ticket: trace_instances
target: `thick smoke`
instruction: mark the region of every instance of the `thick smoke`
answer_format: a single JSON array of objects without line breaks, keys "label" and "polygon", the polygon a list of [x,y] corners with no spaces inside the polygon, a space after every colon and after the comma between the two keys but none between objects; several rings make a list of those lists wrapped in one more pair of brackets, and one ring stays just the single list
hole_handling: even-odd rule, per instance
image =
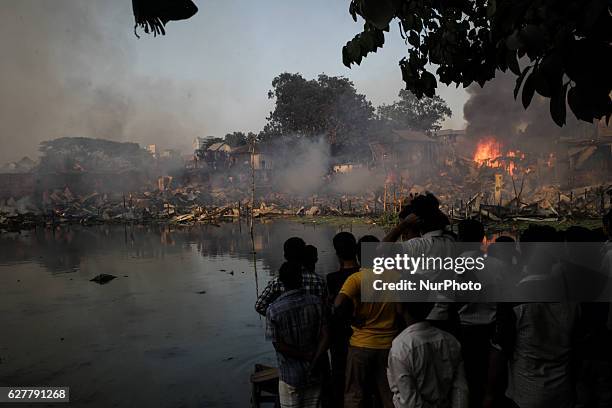
[{"label": "thick smoke", "polygon": [[315,139],[301,139],[296,145],[291,147],[291,152],[285,152],[285,154],[277,155],[274,165],[277,170],[274,184],[278,190],[295,194],[300,194],[309,195],[320,190],[324,182],[324,177],[329,171],[331,160],[331,154],[329,145],[323,136]]},{"label": "thick smoke", "polygon": [[202,131],[194,117],[191,84],[159,81],[137,74],[133,48],[137,43],[130,31],[132,26],[131,1],[121,0],[90,1],[74,0],[20,0],[3,2],[0,14],[0,48],[4,52],[0,62],[0,144],[0,163],[27,155],[36,155],[38,145],[41,141],[68,136],[83,136],[144,143],[158,143],[164,147],[187,148],[196,134]]},{"label": "thick smoke", "polygon": [[384,169],[371,170],[365,167],[357,167],[348,173],[330,175],[335,164],[346,164],[332,156],[330,147],[327,137],[320,136],[312,139],[303,138],[289,147],[285,146],[279,146],[277,151],[271,151],[275,170],[272,183],[275,190],[292,194],[298,196],[309,196],[313,194],[362,194],[368,191],[380,189],[385,179]]},{"label": "thick smoke", "polygon": [[516,76],[509,72],[505,73],[498,72],[496,78],[482,88],[477,85],[471,85],[467,90],[470,96],[464,107],[464,116],[467,123],[466,133],[472,140],[488,136],[494,136],[509,148],[519,148],[523,150],[550,151],[552,144],[561,137],[575,137],[584,134],[592,129],[588,123],[578,121],[568,108],[567,115],[567,124],[561,128],[556,125],[550,117],[549,100],[536,94],[527,110],[523,108],[519,98],[515,101],[513,95]]}]

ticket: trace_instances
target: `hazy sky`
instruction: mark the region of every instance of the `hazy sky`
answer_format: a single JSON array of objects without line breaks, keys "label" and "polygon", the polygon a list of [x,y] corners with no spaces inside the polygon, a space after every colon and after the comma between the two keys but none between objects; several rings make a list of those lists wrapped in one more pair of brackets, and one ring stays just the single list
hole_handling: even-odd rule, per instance
[{"label": "hazy sky", "polygon": [[[283,1],[279,0],[196,0],[200,11],[191,20],[168,23],[166,37],[143,36],[140,40],[133,35],[133,19],[130,0],[7,0],[0,3],[0,49],[4,50],[0,64],[0,143],[0,161],[13,160],[27,154],[34,154],[40,141],[63,136],[84,136],[158,143],[164,147],[188,148],[195,136],[222,135],[234,131],[260,131],[273,105],[267,96],[272,79],[281,72],[299,72],[309,79],[320,73],[347,76],[375,105],[392,102],[403,85],[398,64],[406,49],[395,25],[387,36],[385,47],[350,70],[342,65],[341,48],[363,25],[353,22],[348,12],[348,0]],[[453,117],[445,122],[443,127],[464,128],[463,106],[468,97],[464,90],[441,88],[439,92],[453,110]]]},{"label": "hazy sky", "polygon": [[[199,0],[200,13],[188,21],[169,23],[167,38],[141,40],[136,51],[144,72],[171,78],[188,78],[198,82],[201,92],[213,91],[218,102],[215,106],[217,121],[208,125],[212,134],[220,134],[236,128],[246,130],[261,128],[272,105],[266,98],[272,78],[281,72],[299,72],[309,79],[322,72],[331,75],[343,75],[353,80],[359,92],[364,93],[375,105],[393,100],[403,85],[397,61],[404,55],[405,46],[395,25],[389,34],[384,48],[366,59],[361,65],[348,69],[341,62],[341,47],[361,29],[362,23],[353,21],[348,12],[348,1],[333,0],[298,1],[264,0],[255,2],[251,0]],[[447,100],[455,115],[445,125],[463,128],[463,105],[467,98],[464,90],[442,89],[440,94]],[[165,57],[157,64],[152,63],[158,55]]]}]

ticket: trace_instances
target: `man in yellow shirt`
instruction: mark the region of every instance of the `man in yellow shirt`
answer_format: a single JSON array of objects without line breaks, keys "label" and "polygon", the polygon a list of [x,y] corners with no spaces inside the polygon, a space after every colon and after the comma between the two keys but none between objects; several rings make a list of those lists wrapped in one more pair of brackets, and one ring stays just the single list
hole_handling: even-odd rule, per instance
[{"label": "man in yellow shirt", "polygon": [[[359,271],[348,277],[334,302],[334,313],[341,318],[348,319],[352,318],[352,325],[353,333],[350,339],[347,360],[344,408],[362,408],[373,397],[381,402],[377,405],[386,408],[393,408],[392,394],[387,380],[386,371],[389,351],[393,340],[399,331],[394,303],[369,303],[361,302],[361,282],[364,271]],[[369,236],[361,238],[359,242],[360,248],[362,242],[378,242],[377,238]],[[358,256],[362,253],[359,247]]]}]

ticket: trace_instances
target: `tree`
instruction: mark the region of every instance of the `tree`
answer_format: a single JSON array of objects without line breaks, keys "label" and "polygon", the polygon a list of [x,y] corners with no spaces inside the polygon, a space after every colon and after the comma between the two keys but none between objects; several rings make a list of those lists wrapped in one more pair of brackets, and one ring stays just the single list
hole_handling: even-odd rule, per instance
[{"label": "tree", "polygon": [[150,153],[140,147],[137,143],[112,141],[108,140],[79,137],[65,137],[41,142],[40,147],[41,155],[40,170],[50,172],[77,171],[102,172],[113,172],[129,170],[149,170],[154,166],[153,159]]},{"label": "tree", "polygon": [[246,135],[242,132],[232,132],[234,133],[229,133],[225,135],[224,141],[230,146],[233,147],[231,148],[246,145],[248,140]]},{"label": "tree", "polygon": [[431,98],[425,97],[418,99],[412,92],[402,89],[399,93],[399,100],[390,105],[382,105],[377,108],[378,117],[383,123],[392,128],[399,129],[409,129],[427,132],[438,131],[441,127],[441,121],[446,117],[450,117],[453,113],[444,100],[437,96]]},{"label": "tree", "polygon": [[268,121],[260,137],[264,139],[276,138],[281,136],[304,137],[317,137],[323,135],[327,136],[333,145],[346,145],[356,143],[366,137],[369,124],[374,115],[374,108],[364,95],[357,93],[353,83],[346,78],[330,76],[321,73],[316,80],[307,80],[299,74],[283,73],[272,80],[273,89],[269,91],[268,97],[275,100],[275,107],[268,117]]},{"label": "tree", "polygon": [[403,82],[419,99],[423,96],[434,97],[437,81],[431,70],[435,72],[442,83],[466,87],[474,82],[482,86],[494,77],[497,70],[509,70],[517,76],[514,94],[516,99],[520,93],[525,109],[529,106],[535,92],[550,99],[550,114],[559,127],[566,123],[566,101],[577,118],[588,122],[605,117],[608,123],[612,114],[612,74],[612,16],[607,0],[374,0],[351,0],[349,11],[355,21],[359,15],[365,20],[364,29],[344,46],[342,52],[344,65],[360,64],[363,58],[384,45],[385,35],[393,18],[398,18],[401,34],[408,46],[408,55],[399,61]]}]

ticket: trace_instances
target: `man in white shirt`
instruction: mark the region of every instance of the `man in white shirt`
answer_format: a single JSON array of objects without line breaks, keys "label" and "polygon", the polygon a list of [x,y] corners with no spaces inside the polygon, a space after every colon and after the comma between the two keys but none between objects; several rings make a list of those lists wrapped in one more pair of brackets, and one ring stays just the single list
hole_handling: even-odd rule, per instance
[{"label": "man in white shirt", "polygon": [[407,326],[393,341],[388,360],[387,374],[390,388],[393,394],[393,403],[396,408],[466,408],[469,402],[468,397],[468,388],[465,376],[460,344],[452,335],[433,326],[424,320],[431,311],[433,303],[397,303],[397,312],[404,318]]},{"label": "man in white shirt", "polygon": [[[454,256],[456,249],[455,236],[445,228],[450,224],[448,218],[439,208],[439,201],[432,193],[416,196],[409,205],[404,208],[400,214],[402,221],[383,238],[383,242],[395,242],[402,236],[409,239],[402,242],[403,250],[407,256],[417,258],[422,256],[429,257],[438,257],[442,258]],[[457,332],[455,317],[449,313],[449,306],[441,296],[440,303],[436,303],[427,319],[434,323],[439,327],[453,333]],[[431,270],[423,271],[417,270],[416,273],[422,274],[433,281],[439,278],[441,271]]]}]

